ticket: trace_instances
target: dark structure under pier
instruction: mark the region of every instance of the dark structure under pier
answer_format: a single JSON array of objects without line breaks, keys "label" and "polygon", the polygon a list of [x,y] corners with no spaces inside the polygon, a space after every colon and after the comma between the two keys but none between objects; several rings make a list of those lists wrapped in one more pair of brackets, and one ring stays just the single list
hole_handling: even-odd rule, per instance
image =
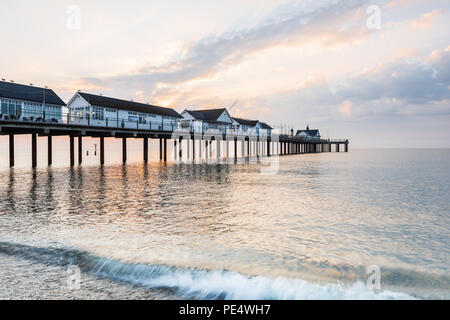
[{"label": "dark structure under pier", "polygon": [[[344,151],[348,152],[349,140],[345,139],[340,140],[320,139],[307,139],[292,135],[252,136],[244,135],[230,136],[220,133],[211,136],[210,133],[161,131],[153,130],[136,130],[124,128],[95,127],[72,124],[46,123],[45,122],[7,121],[1,120],[0,125],[0,135],[9,135],[9,164],[12,168],[15,162],[14,155],[14,135],[31,135],[32,156],[31,163],[34,169],[37,165],[37,136],[48,137],[48,165],[52,165],[52,136],[69,136],[70,165],[75,166],[75,137],[78,142],[78,163],[82,164],[83,137],[98,138],[100,143],[100,165],[105,164],[105,137],[122,139],[122,160],[125,164],[127,160],[127,138],[138,138],[143,139],[143,162],[148,162],[149,151],[148,144],[151,139],[159,140],[159,160],[167,162],[167,140],[174,139],[174,160],[182,159],[184,153],[182,147],[183,140],[187,140],[187,147],[186,154],[194,163],[196,155],[196,143],[198,143],[198,156],[202,154],[202,141],[205,140],[205,158],[211,158],[212,154],[213,141],[215,140],[217,160],[221,156],[220,145],[219,141],[226,141],[226,157],[228,158],[230,151],[235,162],[238,158],[238,143],[241,143],[241,156],[269,157],[273,155],[284,155],[325,152],[331,152],[333,145],[336,152],[341,152],[340,146],[344,145]],[[234,145],[230,148],[229,143]]]}]

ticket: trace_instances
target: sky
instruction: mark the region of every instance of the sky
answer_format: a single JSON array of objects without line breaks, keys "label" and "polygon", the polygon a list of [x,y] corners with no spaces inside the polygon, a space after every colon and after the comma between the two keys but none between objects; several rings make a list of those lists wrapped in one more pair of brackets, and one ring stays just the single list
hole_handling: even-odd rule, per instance
[{"label": "sky", "polygon": [[272,125],[295,129],[318,128],[324,138],[348,138],[353,148],[450,148],[450,0],[324,0],[276,1],[272,0],[182,1],[102,1],[66,0],[50,1],[2,0],[1,21],[0,77],[22,83],[51,87],[67,103],[77,90],[174,108],[180,112],[187,108],[196,109],[229,107],[238,99],[231,112],[233,116],[264,121]]}]

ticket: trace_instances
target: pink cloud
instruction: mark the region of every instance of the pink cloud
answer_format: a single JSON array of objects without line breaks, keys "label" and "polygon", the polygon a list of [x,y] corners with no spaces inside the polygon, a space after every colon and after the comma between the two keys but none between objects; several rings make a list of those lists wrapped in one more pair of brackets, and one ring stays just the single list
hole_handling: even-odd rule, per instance
[{"label": "pink cloud", "polygon": [[421,17],[417,19],[415,19],[409,22],[410,27],[414,29],[428,29],[435,18],[443,14],[444,10],[442,9],[436,9],[432,11],[427,13],[426,13]]}]

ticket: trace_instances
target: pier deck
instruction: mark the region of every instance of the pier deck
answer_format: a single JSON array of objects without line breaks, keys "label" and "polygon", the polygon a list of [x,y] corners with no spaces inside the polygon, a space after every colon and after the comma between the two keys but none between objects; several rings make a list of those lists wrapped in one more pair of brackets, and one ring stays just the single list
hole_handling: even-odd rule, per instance
[{"label": "pier deck", "polygon": [[[19,120],[6,120],[0,119],[0,135],[9,135],[9,149],[10,167],[14,166],[14,135],[31,135],[32,147],[32,168],[37,166],[37,136],[43,136],[48,137],[48,164],[52,165],[52,136],[70,136],[69,150],[71,167],[75,164],[74,153],[74,137],[78,138],[78,150],[82,151],[82,137],[100,138],[100,163],[104,165],[104,137],[121,138],[123,147],[123,162],[126,163],[126,138],[143,138],[144,161],[148,161],[148,139],[159,139],[160,145],[160,161],[167,161],[167,140],[172,140],[176,151],[177,142],[181,143],[182,139],[192,140],[193,160],[195,156],[195,140],[205,141],[205,148],[208,149],[208,141],[211,150],[212,141],[225,141],[234,143],[234,158],[237,159],[237,147],[238,141],[243,141],[242,150],[243,155],[247,143],[247,155],[251,152],[251,145],[255,144],[252,151],[258,156],[284,155],[308,153],[331,152],[334,144],[336,153],[340,151],[340,145],[344,145],[344,151],[348,152],[349,139],[338,140],[326,139],[308,139],[295,136],[279,134],[259,135],[247,134],[231,130],[226,132],[216,131],[198,132],[190,130],[177,130],[176,126],[169,127],[165,126],[162,130],[141,129],[138,124],[136,129],[111,127],[92,126],[73,123],[61,123],[35,122]],[[77,162],[82,163],[81,151]],[[220,157],[220,147],[218,143],[218,153]],[[179,156],[183,155],[180,147]],[[188,145],[188,155],[190,142]]]}]

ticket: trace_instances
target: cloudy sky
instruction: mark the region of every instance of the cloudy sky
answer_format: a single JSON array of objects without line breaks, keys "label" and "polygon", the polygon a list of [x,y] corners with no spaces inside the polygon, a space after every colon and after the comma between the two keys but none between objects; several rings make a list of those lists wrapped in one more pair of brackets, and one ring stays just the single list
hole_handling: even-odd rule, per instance
[{"label": "cloudy sky", "polygon": [[450,0],[344,0],[286,1],[282,0],[172,1],[110,1],[96,0],[46,1],[2,0],[1,21],[0,77],[23,83],[51,86],[66,102],[78,89],[90,92],[171,107],[179,111],[189,108],[227,107],[239,98],[238,104],[232,109],[232,115],[300,128],[318,127],[324,137],[349,138],[354,147],[450,147]]}]

